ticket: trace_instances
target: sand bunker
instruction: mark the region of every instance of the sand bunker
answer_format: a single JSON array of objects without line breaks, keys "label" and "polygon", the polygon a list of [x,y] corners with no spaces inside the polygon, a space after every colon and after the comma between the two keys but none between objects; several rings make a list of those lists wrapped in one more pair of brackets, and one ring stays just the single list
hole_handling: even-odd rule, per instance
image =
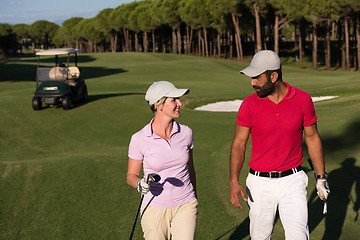
[{"label": "sand bunker", "polygon": [[[205,111],[220,112],[237,112],[242,102],[242,100],[235,100],[233,101],[225,101],[214,103],[209,104],[195,108],[195,110]],[[339,96],[322,96],[320,97],[312,97],[313,102],[321,101],[336,98]]]}]

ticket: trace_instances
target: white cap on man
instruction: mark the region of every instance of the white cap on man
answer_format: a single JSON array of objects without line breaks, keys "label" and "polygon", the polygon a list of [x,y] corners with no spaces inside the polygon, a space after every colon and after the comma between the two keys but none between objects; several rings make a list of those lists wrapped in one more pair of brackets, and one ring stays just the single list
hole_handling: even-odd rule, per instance
[{"label": "white cap on man", "polygon": [[250,77],[255,77],[260,75],[266,71],[269,70],[276,70],[281,68],[281,62],[279,57],[274,51],[268,50],[263,50],[258,52],[254,55],[254,56],[249,66],[246,68],[240,71],[240,73],[244,74]]},{"label": "white cap on man", "polygon": [[163,97],[172,97],[177,98],[189,93],[190,89],[180,89],[176,88],[173,84],[167,81],[157,81],[159,82],[154,82],[148,89],[145,96],[145,100],[148,101],[149,105],[151,106]]}]

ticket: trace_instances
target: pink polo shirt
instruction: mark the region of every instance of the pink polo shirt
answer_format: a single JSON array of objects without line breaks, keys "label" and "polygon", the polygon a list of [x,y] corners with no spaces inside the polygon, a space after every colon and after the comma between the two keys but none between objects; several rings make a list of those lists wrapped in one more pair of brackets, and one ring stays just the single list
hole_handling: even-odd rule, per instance
[{"label": "pink polo shirt", "polygon": [[250,128],[252,144],[251,159],[248,166],[256,171],[268,172],[273,171],[284,171],[296,167],[301,164],[303,160],[302,141],[303,131],[304,127],[314,124],[317,120],[312,100],[309,94],[286,83],[288,90],[286,95],[277,105],[266,97],[262,98],[258,97],[256,93],[253,94],[244,99],[239,109],[236,123],[241,126]]},{"label": "pink polo shirt", "polygon": [[174,119],[171,135],[168,141],[153,133],[151,127],[152,121],[141,130],[133,135],[130,142],[128,154],[129,158],[135,159],[143,162],[144,175],[146,179],[148,174],[153,173],[160,175],[161,179],[158,183],[150,182],[151,189],[144,197],[144,202],[157,207],[168,208],[182,205],[195,199],[195,195],[193,187],[190,181],[190,177],[187,165],[189,158],[189,151],[194,147],[192,130],[187,126],[179,124]]}]

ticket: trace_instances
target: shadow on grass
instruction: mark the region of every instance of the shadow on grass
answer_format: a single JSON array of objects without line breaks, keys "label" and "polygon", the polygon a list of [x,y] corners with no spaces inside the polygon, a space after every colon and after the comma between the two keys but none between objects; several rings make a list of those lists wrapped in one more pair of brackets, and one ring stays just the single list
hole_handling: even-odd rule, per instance
[{"label": "shadow on grass", "polygon": [[[131,95],[145,95],[142,93],[115,93],[113,94],[106,94],[90,95],[89,94],[88,99],[85,103],[84,101],[74,103],[73,107],[69,109],[70,111],[76,109],[80,107],[102,99],[110,98],[115,97]],[[50,106],[44,105],[42,108],[42,110],[49,108],[50,108]],[[62,108],[61,104],[59,105],[53,106],[56,108]]]},{"label": "shadow on grass", "polygon": [[144,93],[115,93],[111,94],[106,94],[90,95],[88,96],[88,100],[85,102],[80,102],[76,104],[75,103],[75,108],[80,107],[87,104],[103,99],[105,99],[115,97],[131,95],[144,95]]},{"label": "shadow on grass", "polygon": [[[356,159],[351,157],[341,161],[341,167],[330,172],[328,181],[329,183],[331,192],[328,199],[328,213],[326,216],[322,215],[323,203],[317,196],[316,190],[313,191],[309,199],[309,226],[310,232],[314,230],[325,217],[325,231],[322,240],[340,239],[343,227],[348,210],[348,205],[351,204],[352,208],[356,215],[354,219],[350,219],[355,222],[358,220],[358,213],[360,205],[360,168],[355,165]],[[351,190],[354,184],[356,189],[356,196],[352,196]]]},{"label": "shadow on grass", "polygon": [[103,99],[115,97],[131,95],[144,95],[144,93],[116,93],[112,94],[103,94],[93,95],[89,95],[89,98],[87,102],[88,103]]},{"label": "shadow on grass", "polygon": [[[11,81],[35,81],[37,68],[36,63],[37,62],[36,58],[32,57],[27,59],[7,59],[0,63],[0,82]],[[79,67],[81,71],[81,76],[86,80],[94,78],[99,78],[116,74],[127,72],[126,70],[119,68],[90,67],[85,67],[81,66],[81,63],[94,61],[96,59],[90,56],[78,56]],[[40,64],[45,62],[47,67],[51,67],[55,66],[54,57],[48,57],[50,58],[41,59]],[[70,63],[73,63],[73,60],[70,60]],[[39,66],[43,67],[46,65],[41,65]]]},{"label": "shadow on grass", "polygon": [[[7,64],[0,67],[0,82],[11,81],[19,82],[20,81],[35,81],[36,75],[36,65],[18,64]],[[113,69],[98,67],[80,67],[81,71],[81,76],[86,80],[94,78],[99,78],[108,76],[121,73],[127,72],[126,70],[119,68]]]}]

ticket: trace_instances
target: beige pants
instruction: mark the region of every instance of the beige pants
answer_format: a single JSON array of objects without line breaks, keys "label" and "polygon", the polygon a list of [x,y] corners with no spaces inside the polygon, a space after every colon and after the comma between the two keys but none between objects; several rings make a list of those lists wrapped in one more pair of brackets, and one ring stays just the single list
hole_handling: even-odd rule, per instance
[{"label": "beige pants", "polygon": [[195,198],[195,200],[183,205],[171,208],[162,208],[151,206],[146,205],[148,204],[142,204],[141,211],[142,216],[141,219],[141,223],[144,234],[144,238],[147,240],[170,240],[170,235],[172,240],[193,240],[195,236],[196,225],[197,217],[197,208],[198,202]]}]

